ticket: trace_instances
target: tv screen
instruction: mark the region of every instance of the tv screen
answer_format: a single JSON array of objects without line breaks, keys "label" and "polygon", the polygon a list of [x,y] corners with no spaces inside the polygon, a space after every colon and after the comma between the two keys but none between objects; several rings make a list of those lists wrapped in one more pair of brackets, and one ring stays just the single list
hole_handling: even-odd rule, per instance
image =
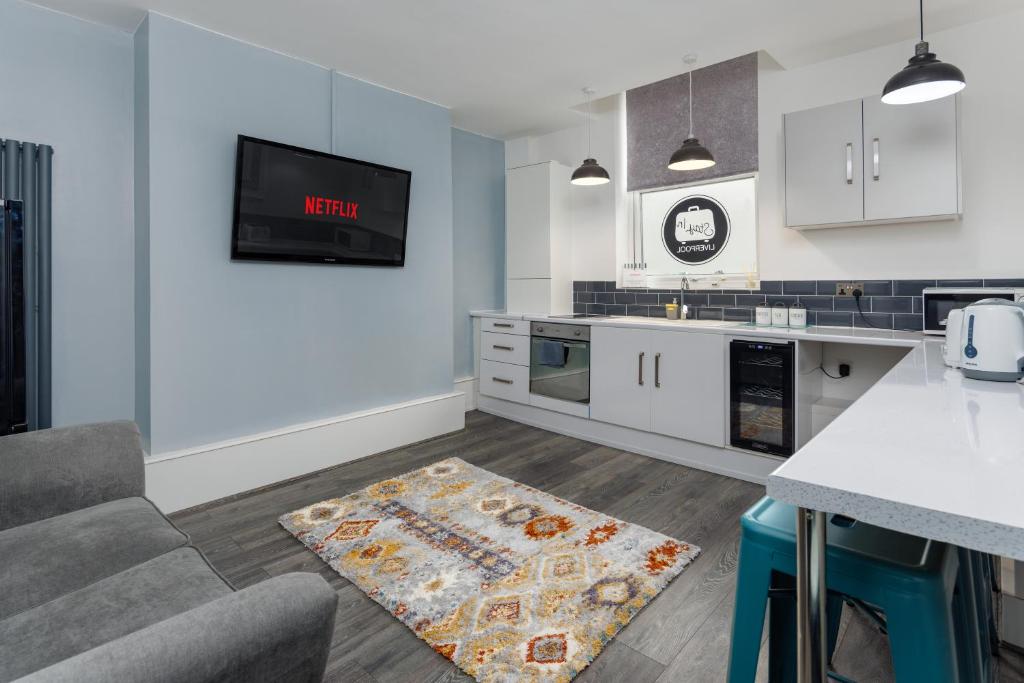
[{"label": "tv screen", "polygon": [[240,135],[238,139],[232,243],[232,259],[382,266],[404,266],[411,172]]}]

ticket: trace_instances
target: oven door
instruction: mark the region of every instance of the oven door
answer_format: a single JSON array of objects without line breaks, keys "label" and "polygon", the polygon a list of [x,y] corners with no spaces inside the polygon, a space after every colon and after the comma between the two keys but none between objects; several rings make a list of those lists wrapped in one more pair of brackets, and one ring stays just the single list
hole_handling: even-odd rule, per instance
[{"label": "oven door", "polygon": [[586,341],[571,341],[539,336],[531,336],[530,369],[530,393],[561,400],[585,404],[589,404],[590,396],[590,344]]}]

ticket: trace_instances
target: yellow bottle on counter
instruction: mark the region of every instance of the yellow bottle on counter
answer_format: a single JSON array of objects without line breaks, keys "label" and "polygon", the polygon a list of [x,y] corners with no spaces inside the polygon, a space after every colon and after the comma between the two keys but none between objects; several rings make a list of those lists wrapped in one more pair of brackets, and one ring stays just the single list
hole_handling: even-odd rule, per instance
[{"label": "yellow bottle on counter", "polygon": [[673,302],[665,304],[666,318],[670,320],[678,320],[680,316],[679,306],[677,298],[673,298]]}]

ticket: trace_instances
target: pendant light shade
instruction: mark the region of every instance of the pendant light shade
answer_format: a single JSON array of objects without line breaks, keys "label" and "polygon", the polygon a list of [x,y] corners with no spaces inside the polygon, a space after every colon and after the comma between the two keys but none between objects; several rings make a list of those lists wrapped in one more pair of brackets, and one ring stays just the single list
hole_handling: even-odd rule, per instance
[{"label": "pendant light shade", "polygon": [[883,89],[882,101],[887,104],[910,104],[934,100],[955,94],[964,88],[966,84],[963,72],[955,66],[938,60],[935,54],[929,51],[929,44],[924,40],[923,21],[923,0],[920,0],[920,41],[916,44],[914,56],[910,58],[907,65],[888,80]]},{"label": "pendant light shade", "polygon": [[696,62],[696,55],[685,55],[684,62],[689,66],[688,79],[689,97],[688,101],[689,111],[689,133],[682,146],[673,153],[668,164],[668,170],[688,171],[704,169],[715,165],[716,161],[710,151],[700,143],[693,133],[693,90],[692,86],[693,74],[693,66]]},{"label": "pendant light shade", "polygon": [[575,185],[586,186],[607,184],[610,180],[608,172],[591,156],[591,113],[590,98],[594,91],[589,88],[584,88],[583,92],[587,101],[587,130],[588,152],[587,156],[579,167],[573,172],[570,182]]},{"label": "pendant light shade", "polygon": [[578,185],[598,185],[608,183],[610,180],[608,172],[598,164],[596,160],[592,158],[587,158],[583,162],[573,173],[571,177],[571,183]]},{"label": "pendant light shade", "polygon": [[685,140],[680,148],[673,153],[668,166],[670,170],[697,170],[711,167],[716,163],[710,152],[695,138],[690,137]]}]

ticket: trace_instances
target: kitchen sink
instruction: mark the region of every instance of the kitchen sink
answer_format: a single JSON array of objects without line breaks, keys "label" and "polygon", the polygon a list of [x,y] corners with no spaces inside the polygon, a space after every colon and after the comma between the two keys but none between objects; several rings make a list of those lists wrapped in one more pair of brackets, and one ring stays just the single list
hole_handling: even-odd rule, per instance
[{"label": "kitchen sink", "polygon": [[613,319],[652,323],[668,326],[703,327],[716,327],[735,326],[737,323],[731,321],[713,320],[686,319],[682,320],[668,320],[664,318],[636,316],[612,316]]}]

